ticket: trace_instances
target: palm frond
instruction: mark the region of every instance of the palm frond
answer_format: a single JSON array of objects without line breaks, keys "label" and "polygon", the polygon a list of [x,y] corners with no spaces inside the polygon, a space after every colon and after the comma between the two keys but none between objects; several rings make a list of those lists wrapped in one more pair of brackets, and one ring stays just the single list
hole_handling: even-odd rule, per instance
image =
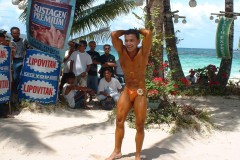
[{"label": "palm frond", "polygon": [[79,37],[72,39],[76,42],[78,42],[78,41],[83,39],[87,41],[93,40],[99,42],[107,42],[110,38],[110,27],[105,27],[103,28],[102,28],[98,30],[93,31],[90,33]]},{"label": "palm frond", "polygon": [[112,0],[107,3],[99,5],[94,7],[88,8],[84,10],[78,15],[77,16],[75,12],[74,21],[74,22],[72,26],[72,30],[71,34],[74,34],[84,32],[88,30],[89,31],[91,31],[93,27],[96,28],[100,28],[104,26],[109,24],[110,22],[111,21],[118,16],[122,14],[126,14],[130,12],[130,10],[134,8],[133,2],[126,2],[123,0]]}]

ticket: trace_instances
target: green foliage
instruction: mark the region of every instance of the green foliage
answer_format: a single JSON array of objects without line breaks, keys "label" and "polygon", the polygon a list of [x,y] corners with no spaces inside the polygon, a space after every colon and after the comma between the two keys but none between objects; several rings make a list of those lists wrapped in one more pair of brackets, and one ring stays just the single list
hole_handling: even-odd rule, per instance
[{"label": "green foliage", "polygon": [[[198,79],[196,84],[183,88],[183,90],[180,90],[180,95],[194,96],[203,96],[208,95],[221,96],[226,95],[233,94],[237,95],[240,94],[240,81],[236,82],[230,80],[227,84],[227,86],[222,86],[220,82],[218,80],[216,74],[219,68],[211,64],[207,66],[202,68],[195,69],[191,69],[191,70],[196,72],[197,78]],[[228,77],[226,73],[222,73],[221,78],[224,79]]]},{"label": "green foliage", "polygon": [[212,86],[206,85],[196,84],[192,86],[187,87],[179,93],[180,95],[191,96],[204,96],[211,95],[216,96],[233,95],[240,95],[240,81],[236,82],[230,80],[227,85],[226,87],[218,86]]},{"label": "green foliage", "polygon": [[228,82],[228,83],[226,87],[226,92],[229,94],[240,95],[240,80],[235,82],[231,80],[229,81]]},{"label": "green foliage", "polygon": [[67,103],[63,101],[63,102],[59,103],[61,102],[57,101],[56,105],[52,104],[43,104],[36,102],[26,100],[22,100],[20,104],[18,105],[19,109],[20,110],[24,109],[30,111],[30,112],[45,113],[43,112],[51,113],[55,111],[56,111],[57,108],[64,109],[68,108],[68,107]]},{"label": "green foliage", "polygon": [[[148,128],[152,125],[157,124],[161,124],[165,123],[169,124],[174,123],[175,125],[171,130],[172,134],[173,133],[183,130],[181,129],[192,129],[198,131],[200,131],[202,125],[207,124],[205,125],[213,126],[212,121],[211,123],[210,117],[211,115],[207,111],[202,109],[198,109],[189,105],[178,105],[174,102],[172,103],[166,102],[162,102],[157,109],[154,109],[148,108],[147,113],[147,117],[145,123],[145,128]],[[135,116],[133,110],[131,110],[126,119],[130,128],[135,128]],[[116,112],[112,112],[113,115]]]},{"label": "green foliage", "polygon": [[177,117],[175,122],[175,126],[171,129],[171,133],[175,133],[180,131],[183,129],[192,129],[196,131],[200,132],[203,127],[209,128],[214,127],[213,123],[211,122],[210,117],[211,115],[207,111],[202,109],[198,109],[189,105],[184,105],[180,107],[180,112]]}]

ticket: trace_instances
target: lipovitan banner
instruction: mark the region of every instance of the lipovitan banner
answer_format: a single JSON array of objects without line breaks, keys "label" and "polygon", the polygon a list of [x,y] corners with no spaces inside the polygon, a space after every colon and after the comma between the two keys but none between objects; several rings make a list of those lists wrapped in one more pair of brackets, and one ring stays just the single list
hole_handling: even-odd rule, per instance
[{"label": "lipovitan banner", "polygon": [[10,73],[11,69],[10,68],[11,48],[7,46],[4,46],[0,45],[0,103],[5,103],[9,101],[10,99],[10,86],[11,82]]},{"label": "lipovitan banner", "polygon": [[22,71],[20,83],[20,91],[19,98],[22,99],[30,100],[42,103],[56,103],[57,96],[58,92],[58,84],[60,71],[60,67],[61,63],[58,59],[56,55],[47,53],[37,50],[27,50],[26,55],[24,61],[24,65]]},{"label": "lipovitan banner", "polygon": [[29,44],[33,47],[40,50],[48,53],[55,54],[62,60],[66,49],[74,17],[75,7],[76,0],[32,0],[28,2],[27,17],[27,36]]}]

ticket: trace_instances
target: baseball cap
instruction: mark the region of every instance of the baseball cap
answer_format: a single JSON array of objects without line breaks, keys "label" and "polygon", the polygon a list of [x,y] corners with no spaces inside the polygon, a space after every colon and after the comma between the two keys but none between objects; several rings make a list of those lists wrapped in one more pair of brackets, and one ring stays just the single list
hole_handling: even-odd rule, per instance
[{"label": "baseball cap", "polygon": [[6,38],[4,37],[6,36],[2,33],[0,33],[0,37]]},{"label": "baseball cap", "polygon": [[3,29],[0,29],[0,33],[4,33],[3,34],[7,33],[7,31]]}]

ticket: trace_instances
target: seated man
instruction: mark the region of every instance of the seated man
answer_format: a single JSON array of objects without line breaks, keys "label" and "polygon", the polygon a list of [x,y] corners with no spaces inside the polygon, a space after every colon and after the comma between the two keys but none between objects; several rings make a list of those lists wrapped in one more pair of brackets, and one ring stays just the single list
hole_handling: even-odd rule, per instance
[{"label": "seated man", "polygon": [[191,85],[195,84],[197,80],[196,75],[195,77],[195,72],[192,68],[189,72],[190,73],[187,77],[186,75],[186,78],[189,82]]},{"label": "seated man", "polygon": [[69,107],[74,108],[81,108],[81,103],[85,102],[84,101],[84,93],[82,92],[89,92],[89,94],[94,94],[94,91],[86,87],[82,87],[77,85],[75,85],[75,74],[72,72],[70,72],[66,74],[66,77],[67,83],[64,84],[63,88],[63,92],[62,92],[64,97],[68,103]]},{"label": "seated man", "polygon": [[122,87],[120,83],[116,78],[112,77],[112,73],[110,68],[105,68],[103,72],[104,77],[101,79],[99,84],[98,89],[99,94],[97,98],[98,98],[99,101],[105,100],[107,98],[113,98],[116,104],[120,96],[120,93],[122,89]]}]

